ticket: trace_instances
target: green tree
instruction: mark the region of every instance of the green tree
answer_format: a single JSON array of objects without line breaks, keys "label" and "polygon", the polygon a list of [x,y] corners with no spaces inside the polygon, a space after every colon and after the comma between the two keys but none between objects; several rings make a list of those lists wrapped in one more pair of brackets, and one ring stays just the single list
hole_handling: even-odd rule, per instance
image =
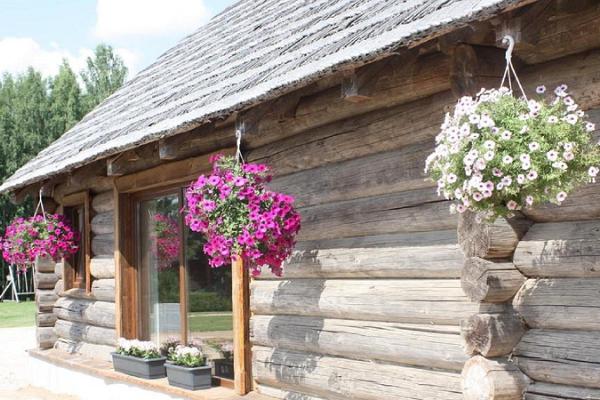
[{"label": "green tree", "polygon": [[77,81],[77,77],[65,59],[57,75],[50,83],[50,89],[49,108],[50,112],[48,124],[48,131],[53,141],[76,124],[83,117],[83,111],[81,89]]},{"label": "green tree", "polygon": [[112,47],[102,44],[96,46],[94,57],[88,57],[86,69],[80,73],[84,84],[85,93],[84,100],[85,113],[89,112],[98,104],[108,97],[116,90],[122,86],[127,76],[128,71],[122,59],[113,51]]}]

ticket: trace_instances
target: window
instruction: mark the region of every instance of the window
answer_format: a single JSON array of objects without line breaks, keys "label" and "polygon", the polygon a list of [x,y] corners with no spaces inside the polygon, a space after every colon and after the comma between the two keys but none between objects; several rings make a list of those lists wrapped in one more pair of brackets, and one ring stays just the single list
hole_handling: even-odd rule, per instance
[{"label": "window", "polygon": [[[209,154],[193,158],[168,163],[135,173],[115,178],[116,242],[116,302],[117,312],[116,327],[118,336],[150,340],[161,343],[168,339],[176,339],[188,343],[201,341],[203,349],[213,367],[215,382],[220,385],[234,388],[238,394],[247,394],[251,389],[251,358],[249,338],[249,276],[241,264],[233,268],[211,269],[202,250],[204,238],[186,227],[180,212],[184,199],[184,189],[190,181],[210,168]],[[233,354],[233,342],[236,348]]]},{"label": "window", "polygon": [[221,383],[234,378],[232,352],[233,340],[232,293],[231,268],[212,269],[202,249],[205,242],[203,236],[188,229],[180,212],[183,202],[183,187],[177,187],[171,190],[146,192],[132,196],[133,224],[133,257],[137,278],[137,331],[136,338],[153,341],[159,345],[168,340],[176,340],[186,343],[200,344],[204,352],[215,367],[214,376],[221,379]]},{"label": "window", "polygon": [[64,258],[64,280],[65,290],[74,289],[82,289],[89,293],[91,291],[90,260],[91,256],[90,235],[89,195],[87,191],[66,196],[63,200],[62,207],[62,212],[70,223],[74,231],[78,232],[80,238],[78,251],[74,254]]}]

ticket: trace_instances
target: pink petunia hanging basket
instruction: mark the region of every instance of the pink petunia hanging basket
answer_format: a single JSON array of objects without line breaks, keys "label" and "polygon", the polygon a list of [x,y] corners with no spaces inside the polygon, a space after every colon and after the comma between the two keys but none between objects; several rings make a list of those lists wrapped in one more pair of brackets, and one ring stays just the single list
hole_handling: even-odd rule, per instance
[{"label": "pink petunia hanging basket", "polygon": [[272,273],[278,276],[282,275],[282,264],[291,255],[295,242],[295,238],[300,229],[301,221],[300,215],[293,207],[294,197],[268,190],[265,185],[272,179],[268,167],[263,164],[239,163],[236,158],[219,155],[212,158],[213,167],[211,175],[201,175],[186,191],[185,222],[193,231],[204,233],[207,240],[203,249],[212,267],[220,267],[231,262],[232,257],[241,257],[254,276],[260,274],[262,267],[268,267]]}]

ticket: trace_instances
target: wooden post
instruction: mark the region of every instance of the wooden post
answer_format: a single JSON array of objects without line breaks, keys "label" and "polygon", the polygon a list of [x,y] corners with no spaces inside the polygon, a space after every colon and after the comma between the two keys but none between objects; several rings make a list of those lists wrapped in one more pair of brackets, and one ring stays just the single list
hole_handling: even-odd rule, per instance
[{"label": "wooden post", "polygon": [[239,257],[232,258],[232,291],[233,325],[234,359],[234,385],[236,393],[240,395],[246,395],[251,389],[251,360],[249,336],[249,324],[250,320],[249,301],[249,277],[247,268],[244,267],[242,259]]}]

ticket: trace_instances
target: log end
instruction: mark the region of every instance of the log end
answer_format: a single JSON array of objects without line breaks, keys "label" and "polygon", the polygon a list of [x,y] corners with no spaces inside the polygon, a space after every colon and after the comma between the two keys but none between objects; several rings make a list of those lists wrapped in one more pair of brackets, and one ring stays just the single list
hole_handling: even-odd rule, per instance
[{"label": "log end", "polygon": [[517,345],[527,329],[516,313],[510,312],[498,314],[477,314],[461,322],[461,336],[464,342],[464,349],[466,354],[471,355],[481,354],[485,357],[496,357],[510,354]]},{"label": "log end", "polygon": [[466,362],[462,372],[461,379],[463,394],[465,400],[498,400],[521,399],[530,381],[515,365],[503,360],[497,360],[487,359],[481,356],[474,356]]}]

